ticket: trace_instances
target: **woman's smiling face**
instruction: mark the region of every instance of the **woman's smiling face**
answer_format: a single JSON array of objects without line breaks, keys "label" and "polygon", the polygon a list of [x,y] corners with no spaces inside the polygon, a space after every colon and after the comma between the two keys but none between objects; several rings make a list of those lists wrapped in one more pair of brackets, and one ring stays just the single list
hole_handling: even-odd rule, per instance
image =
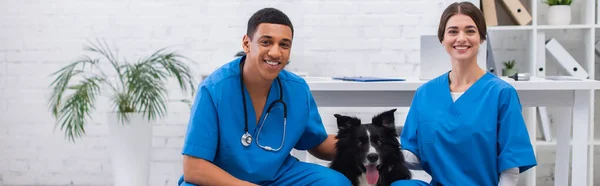
[{"label": "woman's smiling face", "polygon": [[472,59],[476,57],[479,49],[479,46],[482,42],[478,29],[475,23],[472,18],[464,14],[459,13],[449,18],[446,24],[442,43],[448,53],[453,60],[458,61],[472,61]]}]

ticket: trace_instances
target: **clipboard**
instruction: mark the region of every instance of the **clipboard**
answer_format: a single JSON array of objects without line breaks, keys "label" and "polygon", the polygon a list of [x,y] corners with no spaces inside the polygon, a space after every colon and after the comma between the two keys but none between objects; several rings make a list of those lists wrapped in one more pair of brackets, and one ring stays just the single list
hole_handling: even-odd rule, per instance
[{"label": "clipboard", "polygon": [[373,82],[392,81],[405,81],[405,79],[401,78],[389,78],[381,77],[363,76],[339,76],[337,77],[333,77],[334,80],[350,81],[363,82]]}]

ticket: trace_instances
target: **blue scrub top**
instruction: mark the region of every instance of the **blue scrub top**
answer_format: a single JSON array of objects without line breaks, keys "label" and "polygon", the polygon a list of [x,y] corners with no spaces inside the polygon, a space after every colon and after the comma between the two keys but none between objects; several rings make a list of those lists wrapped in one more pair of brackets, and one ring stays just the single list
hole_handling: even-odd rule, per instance
[{"label": "blue scrub top", "polygon": [[[308,85],[303,78],[284,70],[279,75],[283,87],[278,86],[276,79],[272,84],[260,121],[257,126],[251,99],[246,89],[242,92],[240,82],[240,62],[245,59],[245,55],[220,67],[201,82],[193,105],[182,152],[182,154],[201,158],[211,162],[237,178],[257,184],[275,179],[297,159],[290,155],[292,148],[303,150],[311,149],[325,140],[327,135]],[[287,106],[287,123],[284,144],[280,151],[276,152],[265,150],[256,145],[257,139],[262,146],[270,146],[275,149],[281,145],[284,129],[283,107],[281,103],[276,103],[266,120],[259,136],[257,136],[258,129],[265,116],[268,106],[279,98],[279,88],[283,88],[283,99]],[[250,146],[246,147],[241,144],[241,137],[244,133],[245,121],[242,93],[246,96],[246,105],[248,113],[248,128],[253,140]]]},{"label": "blue scrub top", "polygon": [[524,120],[521,114],[522,109],[517,92],[510,84],[490,73],[486,74],[478,80],[454,102],[450,93],[448,72],[420,86],[413,99],[401,136],[401,143],[403,148],[412,152],[420,159],[423,169],[432,176],[432,185],[439,183],[446,185],[498,185],[500,172],[517,166],[522,173],[537,164],[535,156]]}]

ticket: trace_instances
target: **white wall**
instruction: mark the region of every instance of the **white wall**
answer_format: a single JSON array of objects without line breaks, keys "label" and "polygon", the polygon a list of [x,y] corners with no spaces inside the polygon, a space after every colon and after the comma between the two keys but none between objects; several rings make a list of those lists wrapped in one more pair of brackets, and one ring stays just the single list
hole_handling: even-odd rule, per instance
[{"label": "white wall", "polygon": [[[105,113],[111,109],[105,98],[101,99],[92,120],[87,126],[87,136],[73,143],[66,142],[60,130],[54,128],[54,120],[48,111],[47,100],[49,94],[50,74],[81,56],[83,46],[88,39],[105,38],[110,45],[118,48],[120,56],[132,61],[149,54],[160,47],[172,46],[186,56],[196,61],[195,71],[198,76],[208,73],[213,69],[232,59],[233,54],[241,49],[241,38],[245,32],[247,20],[251,14],[262,7],[273,6],[285,11],[294,23],[296,32],[291,61],[290,70],[304,72],[317,76],[348,75],[417,76],[419,68],[419,46],[418,37],[422,34],[436,34],[439,16],[450,0],[357,1],[347,0],[325,1],[248,1],[225,0],[213,1],[182,0],[176,1],[148,0],[133,0],[121,1],[113,0],[93,1],[57,0],[49,1],[5,0],[0,2],[0,185],[111,185],[111,164],[108,156],[106,119]],[[182,172],[180,151],[187,123],[188,111],[186,105],[175,103],[169,105],[169,116],[155,125],[154,129],[151,175],[152,186],[174,185]],[[497,60],[503,61],[514,57],[526,61],[528,53],[522,50],[527,44],[522,33],[500,32],[492,34]],[[331,114],[338,111],[329,109],[322,112],[325,122],[332,124]],[[549,171],[539,171],[541,180],[549,179]],[[362,110],[351,110],[358,113]]]}]

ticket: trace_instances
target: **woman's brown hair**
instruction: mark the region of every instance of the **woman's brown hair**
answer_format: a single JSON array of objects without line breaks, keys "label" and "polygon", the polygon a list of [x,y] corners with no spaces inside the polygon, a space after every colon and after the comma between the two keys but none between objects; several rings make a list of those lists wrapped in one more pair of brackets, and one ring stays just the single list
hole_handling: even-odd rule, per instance
[{"label": "woman's brown hair", "polygon": [[463,14],[469,16],[475,23],[482,41],[486,39],[487,31],[485,19],[481,11],[475,5],[470,2],[456,2],[449,5],[444,11],[441,16],[440,22],[438,30],[438,38],[441,43],[443,41],[446,25],[449,19],[454,15],[459,14]]}]

